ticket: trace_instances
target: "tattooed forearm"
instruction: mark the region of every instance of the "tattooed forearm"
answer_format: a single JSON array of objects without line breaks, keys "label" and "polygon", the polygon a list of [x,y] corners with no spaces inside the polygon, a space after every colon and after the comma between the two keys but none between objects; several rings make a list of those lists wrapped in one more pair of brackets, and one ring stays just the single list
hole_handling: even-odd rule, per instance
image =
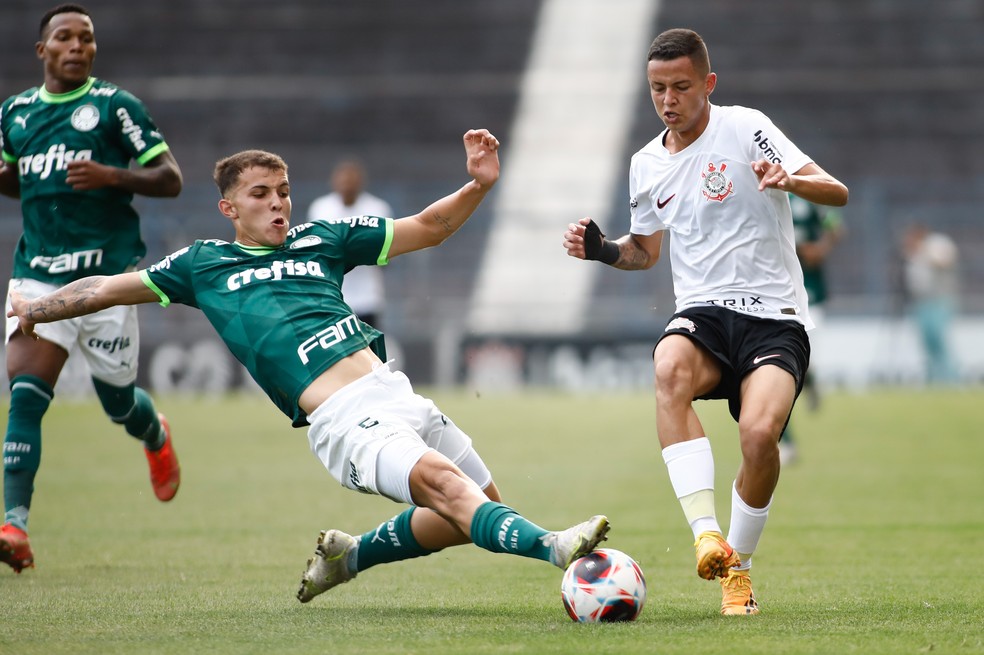
[{"label": "tattooed forearm", "polygon": [[645,250],[637,246],[635,242],[630,238],[625,241],[619,241],[620,252],[618,260],[615,262],[614,267],[624,270],[644,270],[649,263],[649,255]]},{"label": "tattooed forearm", "polygon": [[455,226],[450,218],[442,216],[438,211],[433,211],[433,217],[434,221],[443,228],[445,232],[452,233],[456,230],[458,226]]},{"label": "tattooed forearm", "polygon": [[96,306],[94,299],[99,288],[102,284],[104,278],[99,276],[81,279],[69,284],[53,293],[31,301],[26,312],[26,318],[35,323],[46,323],[88,314],[103,308]]}]

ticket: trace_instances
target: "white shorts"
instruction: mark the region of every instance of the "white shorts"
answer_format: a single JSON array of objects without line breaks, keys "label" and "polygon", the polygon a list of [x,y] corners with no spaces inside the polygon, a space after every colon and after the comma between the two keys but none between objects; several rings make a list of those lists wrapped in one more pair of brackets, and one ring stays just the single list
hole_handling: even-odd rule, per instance
[{"label": "white shorts", "polygon": [[[90,374],[99,380],[115,386],[125,386],[136,381],[139,350],[139,326],[135,306],[117,306],[90,315],[49,323],[36,324],[35,331],[41,338],[54,343],[71,353],[76,346],[88,365]],[[6,310],[11,310],[9,291],[16,291],[25,298],[32,299],[51,293],[61,287],[31,279],[20,278],[9,281]],[[17,316],[6,319],[6,342],[19,329]]]},{"label": "white shorts", "polygon": [[448,458],[483,489],[492,482],[491,473],[473,447],[471,438],[440,412],[432,401],[415,394],[406,375],[383,364],[368,374],[337,391],[308,417],[310,427],[308,432],[310,447],[336,480],[349,489],[380,495],[399,502],[413,504],[409,484],[410,472],[424,454],[434,449]]}]

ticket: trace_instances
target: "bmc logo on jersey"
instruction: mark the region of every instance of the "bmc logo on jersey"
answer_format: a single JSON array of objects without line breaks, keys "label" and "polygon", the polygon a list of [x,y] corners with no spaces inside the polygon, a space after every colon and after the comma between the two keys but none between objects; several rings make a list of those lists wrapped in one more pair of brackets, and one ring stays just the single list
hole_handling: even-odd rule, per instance
[{"label": "bmc logo on jersey", "polygon": [[69,162],[76,160],[92,160],[92,150],[67,150],[65,144],[52,144],[45,154],[24,155],[18,159],[20,177],[25,178],[32,174],[38,176],[41,181],[47,179],[53,171],[65,171]]},{"label": "bmc logo on jersey", "polygon": [[763,135],[761,129],[754,134],[754,140],[763,157],[772,163],[780,164],[783,159],[783,155],[775,145],[771,143],[767,137]]}]

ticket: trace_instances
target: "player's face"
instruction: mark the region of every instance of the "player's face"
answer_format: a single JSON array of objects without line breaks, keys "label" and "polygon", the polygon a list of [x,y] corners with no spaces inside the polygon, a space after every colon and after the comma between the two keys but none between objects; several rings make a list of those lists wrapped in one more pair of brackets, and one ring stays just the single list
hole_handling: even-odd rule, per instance
[{"label": "player's face", "polygon": [[361,173],[358,169],[352,166],[345,166],[338,169],[333,176],[333,187],[342,198],[345,205],[350,206],[355,202],[362,190],[363,185],[363,181]]},{"label": "player's face", "polygon": [[46,89],[53,93],[64,93],[74,90],[86,82],[91,73],[96,52],[96,44],[93,25],[90,17],[77,13],[60,13],[52,18],[41,40],[36,45],[37,55],[44,63]]},{"label": "player's face", "polygon": [[252,167],[243,172],[238,184],[228,196],[219,201],[220,210],[232,220],[236,231],[236,241],[243,245],[257,247],[278,247],[284,243],[288,232],[291,210],[290,187],[286,172],[259,167]]},{"label": "player's face", "polygon": [[669,61],[652,60],[648,62],[647,73],[652,99],[657,112],[668,129],[681,135],[699,135],[706,126],[709,116],[709,96],[716,82],[716,75],[712,73],[702,74],[695,69],[690,57],[683,56]]}]

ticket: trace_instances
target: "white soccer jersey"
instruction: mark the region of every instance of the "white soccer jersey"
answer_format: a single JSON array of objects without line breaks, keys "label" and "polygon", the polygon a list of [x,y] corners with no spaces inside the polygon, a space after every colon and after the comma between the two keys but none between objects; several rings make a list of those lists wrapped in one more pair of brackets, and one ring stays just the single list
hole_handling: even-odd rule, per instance
[{"label": "white soccer jersey", "polygon": [[[381,311],[385,296],[385,289],[382,270],[373,266],[358,266],[347,273],[342,284],[342,292],[345,299],[355,313],[359,315]],[[340,194],[334,192],[315,199],[309,208],[307,221],[311,221],[363,215],[392,218],[393,212],[390,205],[385,201],[367,192],[361,192],[352,206],[345,206]]]},{"label": "white soccer jersey", "polygon": [[786,192],[776,189],[758,190],[758,180],[750,164],[763,158],[781,164],[790,175],[811,162],[762,112],[740,106],[711,106],[708,128],[693,144],[673,155],[663,146],[665,131],[632,157],[630,168],[631,233],[649,236],[662,229],[671,232],[669,251],[678,313],[689,305],[716,305],[762,317],[799,321],[811,329],[802,271],[796,255],[790,206]]}]

